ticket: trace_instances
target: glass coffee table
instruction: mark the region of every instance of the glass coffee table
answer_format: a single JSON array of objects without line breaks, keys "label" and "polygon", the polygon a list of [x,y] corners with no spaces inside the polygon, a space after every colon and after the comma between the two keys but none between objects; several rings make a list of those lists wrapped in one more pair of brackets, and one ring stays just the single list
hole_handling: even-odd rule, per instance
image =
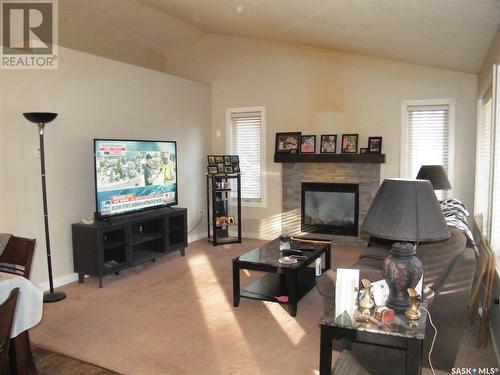
[{"label": "glass coffee table", "polygon": [[[427,320],[427,313],[421,309],[422,317],[416,321],[411,321],[404,317],[404,314],[396,314],[394,321],[388,325],[384,325],[370,321],[367,322],[362,319],[359,314],[355,314],[353,319],[341,319],[342,315],[336,319],[332,316],[325,316],[320,322],[321,333],[320,348],[320,375],[330,375],[332,370],[332,359],[333,339],[340,339],[341,346],[340,350],[350,350],[352,342],[359,342],[401,349],[405,350],[405,375],[417,375],[421,374],[421,364],[422,346],[425,336]],[[426,301],[420,304],[427,309],[428,305]]]},{"label": "glass coffee table", "polygon": [[[324,254],[325,258],[325,266],[323,270],[329,269],[331,261],[331,243],[327,241],[319,241],[309,242],[292,240],[291,249],[301,250],[303,257],[293,264],[283,264],[278,261],[282,255],[279,249],[279,238],[233,259],[233,306],[238,307],[241,297],[246,298],[281,303],[287,305],[290,316],[296,316],[298,302],[303,297],[316,285],[315,267],[308,267]],[[267,272],[265,275],[241,290],[240,285],[240,269]]]}]

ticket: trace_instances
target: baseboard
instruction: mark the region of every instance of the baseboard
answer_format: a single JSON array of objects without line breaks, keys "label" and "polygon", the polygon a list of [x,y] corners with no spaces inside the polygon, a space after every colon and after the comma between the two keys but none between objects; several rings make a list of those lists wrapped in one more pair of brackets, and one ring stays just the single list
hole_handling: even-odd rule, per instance
[{"label": "baseboard", "polygon": [[274,234],[272,234],[264,235],[260,233],[247,232],[243,232],[242,235],[243,238],[247,238],[263,240],[272,240],[276,238],[278,236]]},{"label": "baseboard", "polygon": [[[78,273],[73,273],[60,277],[53,279],[54,287],[55,288],[74,282],[78,280]],[[188,243],[191,243],[206,237],[206,235],[203,231],[199,233],[193,234],[188,236]],[[37,284],[38,287],[44,291],[48,291],[50,289],[48,280],[47,282],[42,282]]]},{"label": "baseboard", "polygon": [[499,349],[496,344],[494,331],[492,327],[491,322],[489,322],[489,327],[490,339],[492,343],[496,359],[497,363],[498,364],[496,365],[500,367],[500,356]]},{"label": "baseboard", "polygon": [[189,235],[188,238],[188,243],[191,243],[207,237],[207,236],[205,232],[200,232],[198,233]]},{"label": "baseboard", "polygon": [[[67,275],[56,278],[53,280],[54,286],[54,288],[60,287],[70,283],[78,280],[78,275],[77,273],[73,273],[68,275]],[[37,286],[44,291],[44,292],[49,290],[50,289],[48,280],[47,282],[38,283]]]}]

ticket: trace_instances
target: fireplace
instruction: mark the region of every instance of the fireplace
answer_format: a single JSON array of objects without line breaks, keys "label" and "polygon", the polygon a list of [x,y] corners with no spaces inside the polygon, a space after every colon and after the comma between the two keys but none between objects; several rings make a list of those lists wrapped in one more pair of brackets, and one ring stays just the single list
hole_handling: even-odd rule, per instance
[{"label": "fireplace", "polygon": [[301,195],[301,231],[309,233],[318,233],[348,236],[358,236],[359,203],[359,184],[337,183],[311,182],[302,182]]}]

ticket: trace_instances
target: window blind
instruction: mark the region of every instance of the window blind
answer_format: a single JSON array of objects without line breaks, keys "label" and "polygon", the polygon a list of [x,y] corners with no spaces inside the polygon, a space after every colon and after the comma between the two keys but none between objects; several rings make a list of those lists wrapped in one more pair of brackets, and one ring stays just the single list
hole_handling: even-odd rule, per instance
[{"label": "window blind", "polygon": [[[447,173],[448,170],[449,117],[449,109],[448,105],[409,105],[407,109],[408,138],[407,142],[407,173],[409,178],[415,178],[419,170],[422,165],[442,165]],[[438,191],[438,198],[441,199],[445,196],[444,192]]]},{"label": "window blind", "polygon": [[250,112],[231,112],[231,143],[232,153],[239,155],[240,160],[241,178],[241,199],[245,201],[261,202],[261,142],[262,120],[262,113],[258,111]]},{"label": "window blind", "polygon": [[491,176],[492,137],[492,101],[491,90],[483,97],[480,103],[479,110],[477,134],[476,155],[476,168],[475,187],[474,210],[474,214],[479,225],[482,229],[483,238],[489,238],[489,212]]},{"label": "window blind", "polygon": [[492,96],[491,117],[491,124],[493,143],[493,154],[491,158],[493,161],[492,190],[492,201],[490,204],[491,229],[490,242],[497,255],[500,255],[500,171],[500,136],[499,125],[500,93],[500,74],[499,67],[497,64],[494,68]]}]

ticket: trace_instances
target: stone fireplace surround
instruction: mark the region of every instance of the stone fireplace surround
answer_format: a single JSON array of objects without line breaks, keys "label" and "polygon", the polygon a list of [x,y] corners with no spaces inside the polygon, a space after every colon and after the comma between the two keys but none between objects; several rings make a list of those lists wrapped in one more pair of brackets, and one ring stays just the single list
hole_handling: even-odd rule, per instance
[{"label": "stone fireplace surround", "polygon": [[[380,163],[330,163],[308,162],[284,162],[282,166],[282,225],[284,233],[301,234],[307,235],[301,232],[301,182],[342,183],[359,184],[359,228],[380,185]],[[331,235],[314,233],[310,237],[331,239],[335,245],[362,245],[367,243],[359,237]]]}]

